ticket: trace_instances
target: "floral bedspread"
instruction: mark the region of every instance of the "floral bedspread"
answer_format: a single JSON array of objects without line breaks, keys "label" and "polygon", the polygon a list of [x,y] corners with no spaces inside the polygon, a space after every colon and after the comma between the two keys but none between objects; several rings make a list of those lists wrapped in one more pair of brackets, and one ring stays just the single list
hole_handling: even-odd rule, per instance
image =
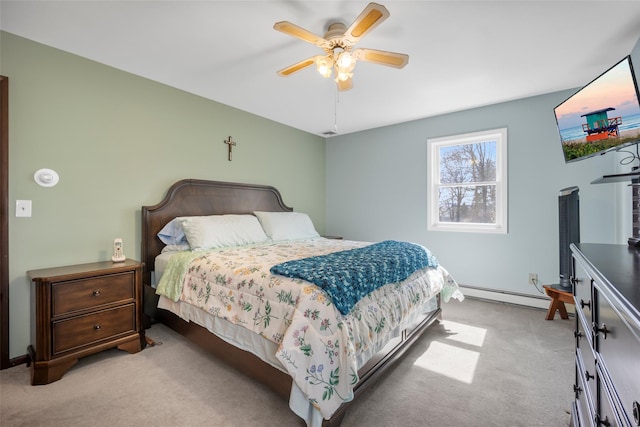
[{"label": "floral bedspread", "polygon": [[353,387],[358,380],[358,360],[375,353],[390,337],[396,327],[440,291],[445,302],[451,297],[462,299],[455,282],[442,267],[420,270],[402,282],[385,285],[365,297],[345,316],[340,313],[322,289],[308,282],[271,274],[269,268],[284,261],[326,254],[365,246],[370,243],[318,238],[314,239],[218,249],[209,251],[179,253],[172,257],[157,287],[157,293],[177,301],[181,300],[250,330],[279,345],[276,356],[312,404],[318,408],[324,418],[329,418],[342,403],[353,399]]}]

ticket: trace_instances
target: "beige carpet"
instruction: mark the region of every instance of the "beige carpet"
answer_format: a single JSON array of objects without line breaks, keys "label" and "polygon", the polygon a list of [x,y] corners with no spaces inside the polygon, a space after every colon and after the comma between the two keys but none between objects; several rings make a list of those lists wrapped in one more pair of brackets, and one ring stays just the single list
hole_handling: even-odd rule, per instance
[{"label": "beige carpet", "polygon": [[[494,426],[553,427],[569,425],[573,375],[573,320],[544,321],[545,311],[477,300],[468,299],[463,302],[452,301],[444,306],[444,323],[433,328],[409,351],[398,365],[351,407],[342,426]],[[287,404],[264,387],[225,367],[204,352],[162,325],[155,325],[146,333],[152,338],[163,343],[134,355],[112,350],[82,359],[60,381],[44,386],[29,386],[29,368],[24,365],[0,371],[0,423],[3,427],[20,426],[301,426],[300,420],[289,411]]]}]

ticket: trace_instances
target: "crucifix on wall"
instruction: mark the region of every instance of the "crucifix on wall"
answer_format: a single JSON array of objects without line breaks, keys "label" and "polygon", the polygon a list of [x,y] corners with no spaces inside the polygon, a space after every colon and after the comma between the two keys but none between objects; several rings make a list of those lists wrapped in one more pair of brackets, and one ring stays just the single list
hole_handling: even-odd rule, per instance
[{"label": "crucifix on wall", "polygon": [[230,135],[228,139],[223,142],[228,145],[228,160],[231,161],[232,161],[232,150],[236,143],[235,141],[232,141],[232,137]]}]

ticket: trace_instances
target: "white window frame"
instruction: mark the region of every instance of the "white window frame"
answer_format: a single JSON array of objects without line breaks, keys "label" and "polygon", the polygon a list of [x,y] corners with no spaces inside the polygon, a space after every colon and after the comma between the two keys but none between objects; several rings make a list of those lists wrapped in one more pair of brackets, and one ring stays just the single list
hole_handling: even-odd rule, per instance
[{"label": "white window frame", "polygon": [[[507,128],[495,129],[451,136],[427,139],[429,176],[428,191],[428,230],[435,231],[469,232],[506,234],[508,229],[508,210],[507,161]],[[440,188],[449,185],[441,183],[440,148],[445,147],[479,143],[489,141],[496,141],[496,181],[472,183],[475,185],[488,184],[496,184],[496,223],[446,222],[440,221],[439,208],[439,200]]]}]

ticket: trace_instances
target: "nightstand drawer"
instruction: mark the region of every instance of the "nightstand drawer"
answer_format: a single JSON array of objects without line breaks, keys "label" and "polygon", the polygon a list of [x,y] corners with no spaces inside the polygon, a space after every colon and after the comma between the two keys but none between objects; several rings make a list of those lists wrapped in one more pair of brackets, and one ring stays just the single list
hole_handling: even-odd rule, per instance
[{"label": "nightstand drawer", "polygon": [[54,356],[58,354],[87,345],[92,345],[101,341],[136,332],[136,305],[133,303],[127,305],[82,316],[59,321],[53,323],[52,334],[52,349]]},{"label": "nightstand drawer", "polygon": [[55,283],[52,284],[52,315],[57,316],[77,311],[96,307],[107,304],[121,302],[132,301],[135,297],[135,279],[134,272],[127,272],[118,274],[108,275]]}]

